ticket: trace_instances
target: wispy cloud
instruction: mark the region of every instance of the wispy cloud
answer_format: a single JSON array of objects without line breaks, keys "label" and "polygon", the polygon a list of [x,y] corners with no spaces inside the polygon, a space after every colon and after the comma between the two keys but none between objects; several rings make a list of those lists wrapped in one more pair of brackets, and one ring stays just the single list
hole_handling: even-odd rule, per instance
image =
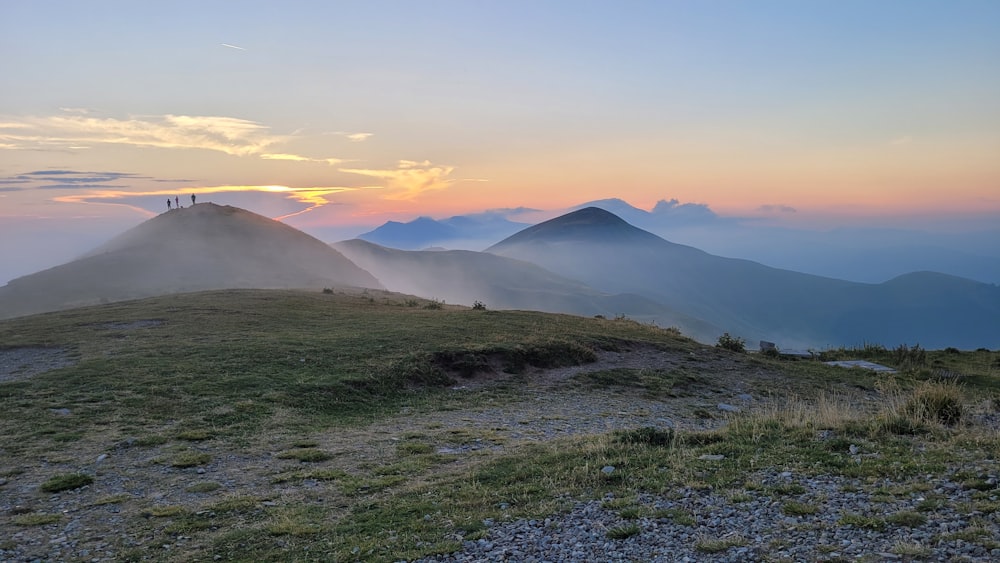
[{"label": "wispy cloud", "polygon": [[107,188],[121,189],[128,186],[113,183],[125,180],[150,180],[150,177],[133,173],[117,172],[96,172],[55,169],[50,170],[38,170],[0,179],[0,185],[18,186],[7,191],[40,189],[51,190],[63,189],[68,190],[98,188],[102,189]]},{"label": "wispy cloud", "polygon": [[224,47],[225,47],[238,50],[245,51],[246,49],[242,47],[227,43],[221,43],[220,45]]},{"label": "wispy cloud", "polygon": [[366,132],[333,131],[324,133],[326,135],[332,135],[344,137],[353,142],[362,142],[375,135],[374,133]]},{"label": "wispy cloud", "polygon": [[769,214],[780,214],[797,213],[796,209],[790,206],[781,204],[765,204],[758,207],[758,211]]},{"label": "wispy cloud", "polygon": [[266,148],[287,141],[286,136],[272,134],[268,127],[254,121],[229,117],[172,115],[159,116],[135,116],[125,119],[91,117],[84,115],[63,115],[43,117],[28,117],[17,120],[8,118],[0,122],[0,143],[18,148],[64,148],[84,146],[91,144],[118,144],[177,149],[198,149],[216,151],[238,156],[257,155],[266,152]]},{"label": "wispy cloud", "polygon": [[396,169],[351,169],[341,168],[340,171],[348,173],[383,179],[389,191],[383,198],[394,200],[411,200],[428,191],[445,189],[457,180],[448,178],[454,170],[453,166],[435,165],[426,160],[421,162],[406,160],[400,160]]},{"label": "wispy cloud", "polygon": [[323,163],[331,165],[337,165],[348,161],[344,159],[334,158],[312,158],[294,154],[282,153],[266,153],[260,155],[260,158],[268,160],[282,160],[300,162],[308,162]]}]

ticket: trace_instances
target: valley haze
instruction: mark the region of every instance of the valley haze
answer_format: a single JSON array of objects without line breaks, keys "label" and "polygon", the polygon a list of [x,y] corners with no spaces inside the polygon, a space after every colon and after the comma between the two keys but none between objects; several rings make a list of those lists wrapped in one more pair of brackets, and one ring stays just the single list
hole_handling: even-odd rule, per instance
[{"label": "valley haze", "polygon": [[782,346],[813,349],[861,345],[865,343],[920,344],[926,347],[990,348],[1000,341],[1000,287],[942,273],[913,272],[879,284],[858,283],[769,267],[752,261],[716,256],[690,246],[677,244],[632,225],[607,210],[592,205],[522,229],[482,251],[442,250],[411,251],[388,248],[358,239],[328,245],[285,224],[236,207],[201,203],[165,212],[120,235],[76,260],[14,280],[0,288],[0,317],[10,317],[87,305],[175,293],[231,288],[341,288],[384,289],[467,306],[481,303],[496,309],[524,309],[592,316],[621,317],[677,328],[693,338],[710,343],[726,332],[753,342],[759,339],[780,342]]}]

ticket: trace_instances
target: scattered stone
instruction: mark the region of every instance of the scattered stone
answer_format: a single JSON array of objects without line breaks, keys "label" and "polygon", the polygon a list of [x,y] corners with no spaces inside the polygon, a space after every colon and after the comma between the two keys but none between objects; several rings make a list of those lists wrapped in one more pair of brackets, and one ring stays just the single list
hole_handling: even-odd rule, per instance
[{"label": "scattered stone", "polygon": [[741,408],[725,403],[719,403],[717,406],[718,409],[725,412],[739,412]]},{"label": "scattered stone", "polygon": [[726,458],[721,454],[704,454],[699,457],[698,460],[715,461],[720,461]]},{"label": "scattered stone", "polygon": [[609,466],[606,466],[602,467],[601,471],[606,475],[610,475],[614,472],[616,468],[613,466],[607,465]]},{"label": "scattered stone", "polygon": [[71,410],[68,408],[54,408],[49,411],[56,415],[61,416],[67,416],[71,414]]},{"label": "scattered stone", "polygon": [[106,454],[100,454],[96,459],[96,463],[99,463],[107,459],[108,455]]}]

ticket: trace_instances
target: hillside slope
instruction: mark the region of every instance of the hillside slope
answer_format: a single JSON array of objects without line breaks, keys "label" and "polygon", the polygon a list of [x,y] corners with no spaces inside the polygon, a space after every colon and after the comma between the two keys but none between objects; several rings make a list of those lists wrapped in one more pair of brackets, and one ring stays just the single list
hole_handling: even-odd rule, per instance
[{"label": "hillside slope", "polygon": [[675,244],[632,226],[609,212],[596,208],[586,208],[531,227],[487,249],[495,254],[534,262],[556,273],[579,280],[599,290],[642,295],[753,341],[764,338],[791,346],[831,346],[878,342],[893,344],[905,342],[934,347],[995,347],[1000,340],[1000,288],[946,275],[913,275],[878,285],[849,282],[773,268],[750,261],[718,257],[688,246]]},{"label": "hillside slope", "polygon": [[333,286],[382,287],[375,278],[321,241],[284,224],[239,208],[204,203],[161,214],[122,234],[77,260],[12,281],[0,289],[0,318],[4,318],[89,304],[173,293],[229,288],[318,288]]},{"label": "hillside slope", "polygon": [[452,251],[406,251],[387,248],[358,239],[336,243],[332,245],[354,262],[375,275],[389,290],[444,300],[450,303],[472,305],[478,300],[492,309],[522,309],[575,314],[587,316],[600,315],[611,317],[621,315],[646,322],[655,322],[662,326],[675,326],[692,336],[709,336],[718,329],[639,295],[604,293],[578,282],[553,273],[532,263],[481,252],[456,250]]}]

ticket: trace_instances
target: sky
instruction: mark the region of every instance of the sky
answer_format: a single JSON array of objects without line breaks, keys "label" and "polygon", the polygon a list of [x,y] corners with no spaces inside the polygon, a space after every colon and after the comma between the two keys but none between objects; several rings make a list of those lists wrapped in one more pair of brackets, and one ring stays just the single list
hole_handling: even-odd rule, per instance
[{"label": "sky", "polygon": [[65,262],[166,209],[166,199],[237,205],[331,240],[353,236],[385,222],[521,207],[555,211],[590,200],[617,197],[646,210],[662,199],[706,205],[717,214],[800,228],[836,228],[850,225],[969,230],[1000,226],[1000,1],[832,1],[471,1],[187,2],[0,0],[0,281]]}]

